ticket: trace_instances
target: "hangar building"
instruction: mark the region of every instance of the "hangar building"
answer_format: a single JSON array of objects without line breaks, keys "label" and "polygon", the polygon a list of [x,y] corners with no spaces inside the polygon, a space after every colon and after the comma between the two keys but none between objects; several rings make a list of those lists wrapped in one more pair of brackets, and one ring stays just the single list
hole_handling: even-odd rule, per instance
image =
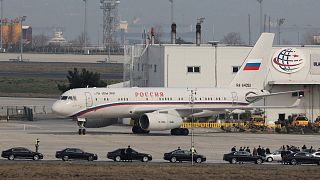
[{"label": "hangar building", "polygon": [[[202,44],[199,47],[193,44],[189,45],[168,44],[164,45],[137,45],[126,48],[124,80],[129,80],[131,87],[214,87],[227,87],[231,81],[249,53],[252,47],[235,47],[218,45]],[[304,90],[304,97],[300,107],[284,109],[265,109],[266,118],[267,122],[273,122],[279,119],[285,119],[293,115],[304,114],[313,122],[320,114],[320,48],[315,46],[296,46],[294,47],[274,47],[271,55],[268,75],[265,79],[265,89],[275,92],[293,90]],[[287,106],[293,104],[299,95],[298,93],[294,93],[268,97],[258,103],[272,106]],[[287,66],[280,66],[287,63]]]}]

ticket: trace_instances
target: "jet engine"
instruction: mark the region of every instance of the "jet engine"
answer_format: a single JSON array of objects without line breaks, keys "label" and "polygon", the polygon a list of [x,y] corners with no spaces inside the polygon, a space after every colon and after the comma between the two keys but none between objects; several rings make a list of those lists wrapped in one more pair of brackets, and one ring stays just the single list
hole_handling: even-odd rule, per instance
[{"label": "jet engine", "polygon": [[183,121],[181,117],[179,116],[163,113],[153,112],[155,113],[147,113],[141,116],[139,120],[139,124],[142,129],[150,131],[155,130],[166,130],[178,128],[182,125]]},{"label": "jet engine", "polygon": [[109,126],[114,124],[118,123],[118,119],[117,118],[114,118],[110,119],[86,119],[85,124],[84,122],[84,127],[89,128],[97,128]]}]

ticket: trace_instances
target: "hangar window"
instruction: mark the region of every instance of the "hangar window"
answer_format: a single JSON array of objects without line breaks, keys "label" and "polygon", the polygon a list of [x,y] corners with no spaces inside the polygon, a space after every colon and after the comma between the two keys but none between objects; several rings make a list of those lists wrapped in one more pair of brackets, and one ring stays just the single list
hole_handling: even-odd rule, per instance
[{"label": "hangar window", "polygon": [[140,64],[138,63],[137,71],[140,71]]},{"label": "hangar window", "polygon": [[240,67],[241,66],[233,66],[232,68],[232,72],[235,73],[237,73],[239,71]]},{"label": "hangar window", "polygon": [[188,66],[187,68],[187,72],[190,73],[200,73],[200,66]]}]

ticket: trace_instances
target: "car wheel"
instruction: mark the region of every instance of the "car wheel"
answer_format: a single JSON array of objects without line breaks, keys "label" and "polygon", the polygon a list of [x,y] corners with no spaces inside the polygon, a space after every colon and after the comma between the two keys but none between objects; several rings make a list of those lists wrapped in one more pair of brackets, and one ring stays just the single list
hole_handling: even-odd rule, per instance
[{"label": "car wheel", "polygon": [[93,156],[89,156],[88,159],[88,161],[93,161],[94,157],[93,159]]},{"label": "car wheel", "polygon": [[38,159],[39,161],[39,156],[38,155],[34,155],[33,160],[37,161]]},{"label": "car wheel", "polygon": [[262,164],[263,160],[262,162],[262,159],[257,159],[256,162],[256,164]]},{"label": "car wheel", "polygon": [[292,159],[290,163],[292,165],[297,165],[297,161],[294,159]]},{"label": "car wheel", "polygon": [[177,161],[176,157],[173,157],[169,160],[173,163],[175,163]]},{"label": "car wheel", "polygon": [[319,165],[320,165],[320,161],[316,164]]},{"label": "car wheel", "polygon": [[69,157],[67,156],[63,156],[62,159],[64,161],[68,161]]},{"label": "car wheel", "polygon": [[11,155],[7,158],[10,160],[14,160],[15,156],[14,158],[14,155]]},{"label": "car wheel", "polygon": [[236,158],[232,158],[231,162],[232,164],[236,164],[237,163],[237,159]]},{"label": "car wheel", "polygon": [[267,160],[268,162],[272,162],[273,160],[273,158],[272,157],[268,157]]},{"label": "car wheel", "polygon": [[196,163],[201,163],[202,161],[203,160],[199,157],[197,158],[196,159]]},{"label": "car wheel", "polygon": [[148,160],[149,160],[147,156],[145,156],[142,158],[142,162],[148,162]]},{"label": "car wheel", "polygon": [[121,157],[120,156],[116,156],[114,160],[114,161],[119,162],[121,161]]}]

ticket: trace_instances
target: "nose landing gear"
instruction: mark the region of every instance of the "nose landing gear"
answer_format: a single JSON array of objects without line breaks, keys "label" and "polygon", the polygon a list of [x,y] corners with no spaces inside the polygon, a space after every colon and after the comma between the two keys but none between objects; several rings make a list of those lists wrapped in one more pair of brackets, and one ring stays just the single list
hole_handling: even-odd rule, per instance
[{"label": "nose landing gear", "polygon": [[86,121],[86,119],[84,118],[77,118],[77,123],[79,127],[78,134],[81,135],[85,135],[86,134],[86,130],[84,126],[84,125]]}]

